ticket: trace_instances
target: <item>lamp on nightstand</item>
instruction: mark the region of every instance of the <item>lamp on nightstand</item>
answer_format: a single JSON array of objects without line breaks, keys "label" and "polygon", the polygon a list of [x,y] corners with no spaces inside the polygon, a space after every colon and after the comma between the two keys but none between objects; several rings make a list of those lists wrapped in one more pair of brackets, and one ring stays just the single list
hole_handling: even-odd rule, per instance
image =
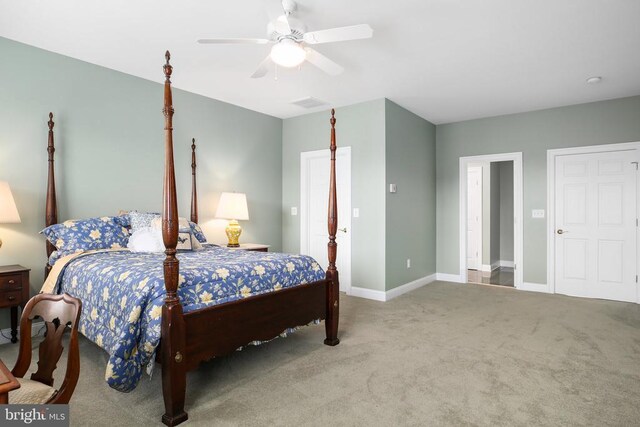
[{"label": "lamp on nightstand", "polygon": [[[5,181],[0,181],[0,223],[19,223],[21,222],[20,218],[9,184]],[[2,241],[0,238],[0,248],[2,245]]]},{"label": "lamp on nightstand", "polygon": [[246,197],[245,193],[233,193],[223,192],[220,198],[215,217],[221,219],[225,219],[229,220],[228,226],[225,230],[228,238],[228,247],[239,247],[239,240],[242,230],[237,220],[248,220],[249,218]]}]

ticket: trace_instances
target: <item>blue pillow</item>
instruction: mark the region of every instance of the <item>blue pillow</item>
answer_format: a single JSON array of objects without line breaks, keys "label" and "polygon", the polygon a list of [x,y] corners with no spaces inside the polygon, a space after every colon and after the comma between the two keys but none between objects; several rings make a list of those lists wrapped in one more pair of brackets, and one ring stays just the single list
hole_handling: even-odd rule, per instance
[{"label": "blue pillow", "polygon": [[46,237],[56,248],[59,256],[63,256],[73,252],[77,252],[90,250],[114,248],[126,248],[129,234],[128,230],[112,217],[102,217],[77,220],[72,220],[66,221],[60,224],[55,224],[41,231]]},{"label": "blue pillow", "polygon": [[191,221],[189,221],[190,228],[192,233],[200,243],[207,243],[207,239],[199,225]]},{"label": "blue pillow", "polygon": [[61,255],[59,251],[56,250],[51,253],[51,254],[48,261],[49,265],[53,266],[57,260],[61,258]]}]

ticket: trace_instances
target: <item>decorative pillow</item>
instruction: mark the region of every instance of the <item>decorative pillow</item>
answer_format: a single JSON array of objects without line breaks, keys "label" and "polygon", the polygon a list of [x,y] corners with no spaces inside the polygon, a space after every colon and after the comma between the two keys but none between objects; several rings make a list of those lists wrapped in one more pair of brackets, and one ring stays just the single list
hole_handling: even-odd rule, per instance
[{"label": "decorative pillow", "polygon": [[67,255],[68,253],[91,250],[113,248],[126,248],[129,234],[128,230],[115,220],[114,217],[101,217],[78,220],[72,220],[66,221],[60,224],[55,224],[41,231],[46,237],[56,248],[59,256]]},{"label": "decorative pillow", "polygon": [[160,233],[158,229],[148,227],[139,229],[133,233],[129,239],[128,245],[127,247],[133,252],[163,252],[165,249],[162,239],[161,231]]},{"label": "decorative pillow", "polygon": [[156,218],[160,218],[160,214],[154,213],[146,213],[134,211],[130,211],[129,216],[132,234],[138,230],[144,228],[152,228],[152,223]]},{"label": "decorative pillow", "polygon": [[[200,249],[201,245],[198,241],[193,235],[188,221],[184,218],[179,218],[179,226],[178,243],[176,249],[181,250],[187,250]],[[161,241],[162,239],[162,230],[161,226],[162,222],[161,217],[158,217],[153,220],[151,224],[151,228],[155,230],[160,236]]]},{"label": "decorative pillow", "polygon": [[130,217],[128,212],[126,212],[120,211],[118,215],[114,217],[114,220],[119,224],[129,229],[131,228],[131,222]]},{"label": "decorative pillow", "polygon": [[189,225],[192,233],[200,243],[207,243],[207,239],[199,225],[193,222],[189,221]]},{"label": "decorative pillow", "polygon": [[51,253],[51,254],[48,261],[49,265],[53,266],[54,265],[56,261],[62,257],[61,253],[58,251],[56,250]]}]

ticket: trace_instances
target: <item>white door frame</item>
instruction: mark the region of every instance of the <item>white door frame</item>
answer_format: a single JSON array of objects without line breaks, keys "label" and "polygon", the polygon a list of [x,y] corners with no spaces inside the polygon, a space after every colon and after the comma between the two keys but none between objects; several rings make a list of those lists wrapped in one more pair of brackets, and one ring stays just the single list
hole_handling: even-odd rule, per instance
[{"label": "white door frame", "polygon": [[514,287],[518,289],[523,286],[523,272],[524,268],[523,257],[523,183],[522,152],[514,152],[512,153],[504,153],[485,155],[460,157],[459,175],[459,214],[460,222],[459,226],[460,252],[460,278],[463,284],[468,282],[467,261],[467,235],[466,231],[467,227],[467,172],[469,164],[478,163],[490,162],[513,161],[514,167],[514,262],[515,269],[514,274]]},{"label": "white door frame", "polygon": [[[350,242],[349,247],[342,247],[339,245],[337,249],[338,257],[348,259],[346,271],[339,271],[340,276],[348,277],[346,289],[346,293],[350,295],[352,286],[351,273],[352,255],[351,246],[353,245],[351,215],[351,188],[352,184],[351,179],[351,146],[337,147],[336,157],[341,153],[346,153],[348,160],[345,165],[345,170],[336,170],[337,177],[341,173],[347,173],[350,178],[350,181],[347,189],[336,188],[338,192],[343,191],[347,194],[339,195],[339,200],[348,206],[341,206],[340,201],[338,204],[338,211],[346,210],[346,224],[339,224],[340,228],[347,228],[347,236]],[[309,241],[307,233],[308,213],[308,205],[309,201],[307,187],[306,183],[308,163],[309,159],[326,157],[330,153],[329,149],[301,152],[300,187],[300,254],[309,254]]]},{"label": "white door frame", "polygon": [[[484,189],[484,169],[487,165],[470,163],[466,168],[478,168],[480,171],[481,187],[480,185],[481,200],[481,204],[480,211],[478,215],[480,219],[480,223],[479,240],[477,261],[478,267],[477,271],[483,271],[483,237],[484,239],[483,230],[483,218],[484,196],[485,198]],[[468,193],[467,195],[467,202],[468,200]]]},{"label": "white door frame", "polygon": [[[640,141],[636,142],[632,142],[565,148],[547,150],[547,281],[549,292],[555,293],[555,184],[555,161],[558,156],[577,154],[587,154],[634,150],[640,150]],[[639,250],[637,250],[636,271],[640,271],[638,268],[640,264],[640,245],[638,247],[640,230],[636,226],[636,244]],[[640,214],[640,183],[637,182],[637,205],[636,209]],[[637,284],[637,293],[636,302],[640,304],[640,286]]]}]

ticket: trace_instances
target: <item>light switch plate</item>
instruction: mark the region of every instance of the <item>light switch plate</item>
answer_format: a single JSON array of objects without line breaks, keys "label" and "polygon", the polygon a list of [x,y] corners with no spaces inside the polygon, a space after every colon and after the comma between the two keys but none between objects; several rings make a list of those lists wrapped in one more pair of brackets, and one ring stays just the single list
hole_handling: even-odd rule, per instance
[{"label": "light switch plate", "polygon": [[353,216],[354,218],[358,218],[359,216],[359,208],[353,208]]},{"label": "light switch plate", "polygon": [[544,218],[545,216],[545,210],[543,209],[533,209],[532,212],[532,218]]},{"label": "light switch plate", "polygon": [[291,207],[291,215],[293,216],[297,216],[298,213],[297,208],[298,207]]}]

